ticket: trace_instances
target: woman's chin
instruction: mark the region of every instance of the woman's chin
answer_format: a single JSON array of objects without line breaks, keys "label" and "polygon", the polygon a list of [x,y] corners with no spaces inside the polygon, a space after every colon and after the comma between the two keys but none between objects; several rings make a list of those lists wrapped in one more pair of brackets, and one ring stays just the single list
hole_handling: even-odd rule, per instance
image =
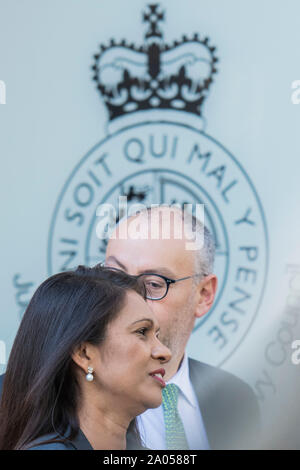
[{"label": "woman's chin", "polygon": [[147,401],[144,402],[145,406],[144,411],[145,411],[150,408],[156,408],[160,406],[162,402],[162,397],[161,392],[160,394],[156,394],[151,397],[147,397]]},{"label": "woman's chin", "polygon": [[147,409],[151,409],[159,407],[162,403],[162,388],[154,383],[154,386],[150,387],[149,386],[141,388],[137,394],[136,392],[135,398],[137,407],[135,408],[139,410],[139,413],[136,414],[141,414],[147,410]]}]

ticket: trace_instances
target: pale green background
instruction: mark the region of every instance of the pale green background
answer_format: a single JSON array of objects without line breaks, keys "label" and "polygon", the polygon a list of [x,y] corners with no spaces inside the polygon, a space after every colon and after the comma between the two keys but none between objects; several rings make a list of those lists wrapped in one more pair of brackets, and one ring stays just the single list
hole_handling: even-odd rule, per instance
[{"label": "pale green background", "polygon": [[[51,218],[58,195],[67,177],[84,154],[105,135],[106,111],[91,79],[92,58],[100,42],[107,42],[111,37],[141,43],[144,30],[140,20],[145,1],[101,0],[0,0],[0,79],[6,81],[7,103],[0,106],[0,190],[1,212],[0,253],[1,264],[0,340],[5,341],[8,354],[20,321],[12,280],[15,273],[20,273],[24,282],[33,281],[36,287],[47,275],[46,264],[48,232]],[[203,110],[208,123],[207,131],[234,154],[248,173],[262,201],[268,224],[270,243],[270,267],[265,296],[258,316],[242,345],[224,366],[254,385],[264,369],[269,371],[277,385],[277,398],[283,394],[300,370],[290,364],[288,353],[285,363],[291,377],[281,385],[282,369],[265,363],[264,349],[274,336],[282,319],[288,288],[287,263],[300,264],[299,174],[300,170],[300,107],[291,103],[292,82],[300,78],[300,3],[296,0],[279,1],[269,0],[169,0],[161,2],[167,13],[164,29],[165,42],[171,41],[186,33],[198,31],[210,37],[220,57],[219,71]],[[274,398],[272,387],[267,387],[265,400]],[[300,339],[299,324],[293,334]],[[6,368],[0,365],[0,372]]]}]

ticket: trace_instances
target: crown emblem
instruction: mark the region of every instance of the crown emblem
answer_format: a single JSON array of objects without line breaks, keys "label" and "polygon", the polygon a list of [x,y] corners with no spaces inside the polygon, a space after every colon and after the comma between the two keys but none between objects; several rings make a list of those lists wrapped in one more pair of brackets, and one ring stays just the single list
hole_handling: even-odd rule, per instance
[{"label": "crown emblem", "polygon": [[127,44],[125,39],[118,43],[112,38],[108,46],[100,44],[100,52],[94,55],[95,62],[92,68],[95,73],[93,77],[108,109],[110,121],[120,116],[143,110],[163,109],[184,111],[201,116],[201,107],[206,97],[214,75],[217,71],[215,65],[218,60],[215,54],[215,47],[210,46],[208,37],[201,39],[197,33],[189,38],[184,35],[180,41],[176,41],[171,45],[164,44],[160,23],[164,21],[165,16],[158,4],[149,5],[143,15],[143,21],[148,24],[148,30],[146,31],[144,45],[137,47],[133,44]]}]

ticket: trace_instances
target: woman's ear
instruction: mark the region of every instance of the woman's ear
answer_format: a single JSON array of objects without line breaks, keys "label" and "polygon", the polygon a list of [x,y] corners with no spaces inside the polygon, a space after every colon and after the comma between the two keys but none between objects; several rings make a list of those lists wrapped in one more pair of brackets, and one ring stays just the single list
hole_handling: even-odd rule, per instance
[{"label": "woman's ear", "polygon": [[209,311],[213,304],[217,288],[217,278],[215,274],[210,274],[201,281],[198,286],[199,292],[198,302],[196,306],[196,317],[199,318],[206,314]]},{"label": "woman's ear", "polygon": [[86,343],[80,343],[73,351],[72,355],[71,356],[74,362],[82,369],[86,372],[88,367],[92,365],[92,358],[93,354],[92,347],[90,344]]}]

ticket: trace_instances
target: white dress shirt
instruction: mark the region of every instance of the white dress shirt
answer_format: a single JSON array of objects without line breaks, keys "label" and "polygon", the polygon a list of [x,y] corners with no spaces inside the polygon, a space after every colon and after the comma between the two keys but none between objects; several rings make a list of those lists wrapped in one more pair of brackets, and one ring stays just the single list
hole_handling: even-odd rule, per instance
[{"label": "white dress shirt", "polygon": [[[179,369],[167,384],[171,383],[175,384],[179,387],[178,406],[177,404],[178,412],[182,421],[189,447],[192,450],[206,450],[210,449],[202,417],[197,398],[190,379],[188,358],[185,353],[183,360]],[[162,404],[158,408],[145,410],[145,412],[137,417],[137,424],[143,443],[147,448],[155,450],[166,450],[166,445],[164,419]]]}]

